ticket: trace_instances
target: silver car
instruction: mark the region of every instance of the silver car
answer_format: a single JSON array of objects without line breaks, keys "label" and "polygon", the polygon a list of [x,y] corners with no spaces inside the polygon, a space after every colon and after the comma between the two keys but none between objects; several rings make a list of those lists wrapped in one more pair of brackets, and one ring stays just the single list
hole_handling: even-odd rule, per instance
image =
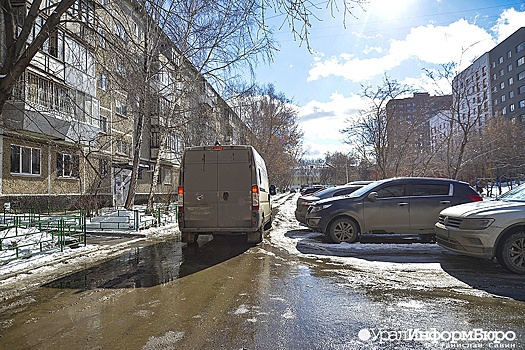
[{"label": "silver car", "polygon": [[439,214],[439,220],[435,226],[436,240],[440,246],[455,252],[466,255],[489,259],[496,257],[499,264],[514,273],[525,274],[525,184],[524,184],[506,193],[496,200],[465,204],[445,209]]}]

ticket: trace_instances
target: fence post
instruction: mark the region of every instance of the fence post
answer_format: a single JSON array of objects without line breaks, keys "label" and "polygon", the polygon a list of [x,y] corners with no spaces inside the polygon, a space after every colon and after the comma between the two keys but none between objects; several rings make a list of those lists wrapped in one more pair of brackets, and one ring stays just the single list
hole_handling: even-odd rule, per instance
[{"label": "fence post", "polygon": [[134,210],[134,230],[137,231],[139,230],[139,214],[138,210]]},{"label": "fence post", "polygon": [[83,214],[81,214],[81,221],[83,236],[84,246],[88,245],[87,244],[86,229],[86,217],[85,213]]},{"label": "fence post", "polygon": [[61,250],[61,252],[63,252],[65,243],[65,239],[64,234],[65,234],[64,229],[64,219],[62,218],[60,218],[58,227],[59,243]]}]

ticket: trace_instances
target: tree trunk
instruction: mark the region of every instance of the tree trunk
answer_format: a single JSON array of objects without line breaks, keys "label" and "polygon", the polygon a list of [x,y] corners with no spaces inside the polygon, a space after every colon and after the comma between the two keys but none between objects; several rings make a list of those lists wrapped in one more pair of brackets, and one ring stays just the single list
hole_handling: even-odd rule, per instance
[{"label": "tree trunk", "polygon": [[146,211],[147,213],[151,213],[153,211],[154,197],[156,193],[156,189],[158,184],[158,179],[161,168],[161,159],[165,152],[166,147],[167,133],[163,131],[161,138],[159,146],[159,150],[157,156],[152,181],[150,187],[149,195],[148,200]]},{"label": "tree trunk", "polygon": [[125,204],[125,209],[131,210],[134,204],[137,185],[138,174],[140,163],[140,152],[142,144],[143,136],[144,118],[145,120],[144,114],[140,113],[138,117],[135,136],[135,141],[133,150],[132,167],[131,177],[129,186],[128,193]]}]

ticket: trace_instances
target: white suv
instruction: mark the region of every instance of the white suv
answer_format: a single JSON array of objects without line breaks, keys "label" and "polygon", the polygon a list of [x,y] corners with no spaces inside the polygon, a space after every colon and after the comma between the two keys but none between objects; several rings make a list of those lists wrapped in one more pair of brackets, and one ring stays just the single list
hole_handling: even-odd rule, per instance
[{"label": "white suv", "polygon": [[439,219],[435,226],[436,240],[440,246],[461,254],[490,259],[496,257],[499,264],[514,273],[525,274],[525,183],[506,193],[494,201],[486,201],[464,204],[447,208],[440,212]]}]

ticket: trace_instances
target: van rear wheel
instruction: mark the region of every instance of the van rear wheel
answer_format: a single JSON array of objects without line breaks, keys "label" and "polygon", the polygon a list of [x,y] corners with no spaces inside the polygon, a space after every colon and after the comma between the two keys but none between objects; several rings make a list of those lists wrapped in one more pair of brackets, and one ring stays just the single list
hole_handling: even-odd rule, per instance
[{"label": "van rear wheel", "polygon": [[181,237],[181,241],[184,243],[190,244],[194,244],[196,242],[197,236],[195,233],[187,232],[182,232]]}]

